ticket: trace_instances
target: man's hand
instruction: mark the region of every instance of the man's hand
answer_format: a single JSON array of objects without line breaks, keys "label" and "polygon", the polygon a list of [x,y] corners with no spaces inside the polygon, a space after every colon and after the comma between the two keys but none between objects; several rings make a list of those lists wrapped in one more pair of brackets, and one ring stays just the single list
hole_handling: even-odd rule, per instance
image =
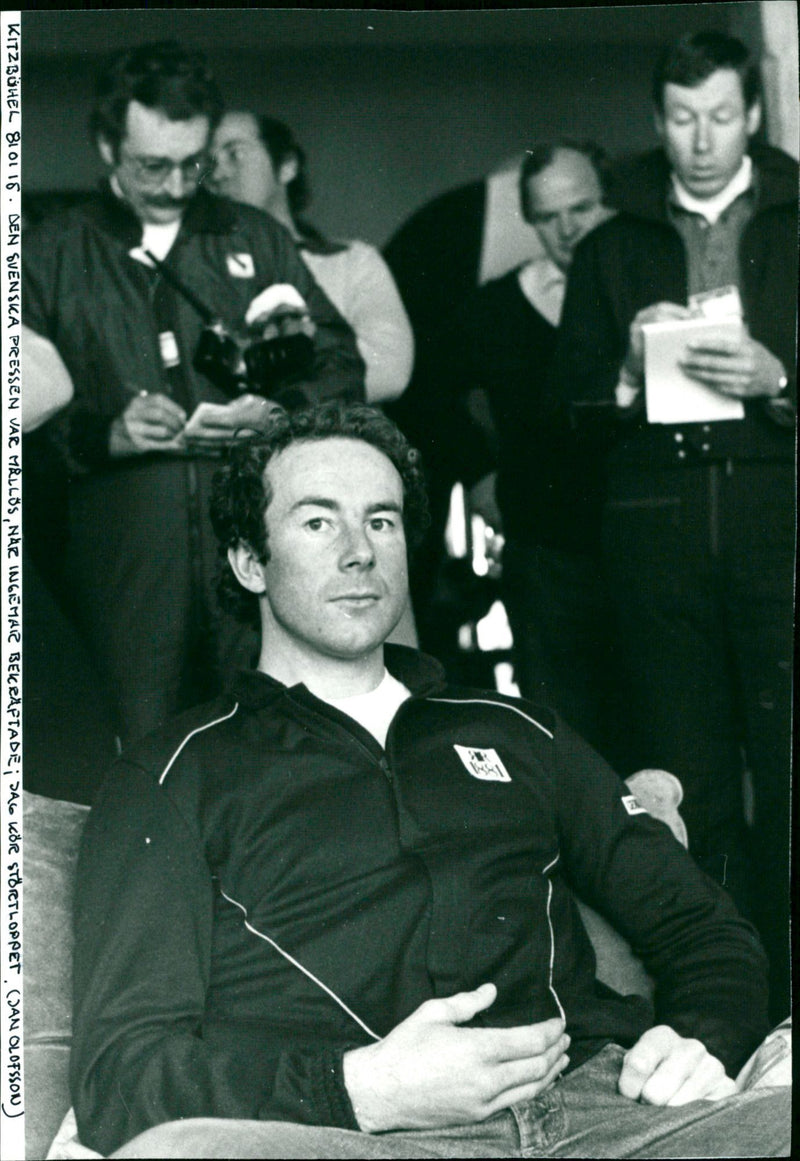
[{"label": "man's hand", "polygon": [[109,435],[109,453],[113,458],[168,450],[168,445],[178,437],[186,421],[186,413],[176,402],[163,394],[142,392],[134,397],[122,413],[112,423]]},{"label": "man's hand", "polygon": [[502,519],[496,497],[497,471],[492,471],[484,476],[469,488],[469,507],[475,513],[481,516],[487,525],[492,528],[495,533],[502,533],[503,528]]},{"label": "man's hand", "polygon": [[718,1100],[737,1092],[735,1081],[728,1077],[721,1062],[709,1053],[699,1040],[683,1038],[668,1025],[658,1025],[648,1030],[625,1055],[618,1085],[621,1095],[656,1106],[678,1106],[697,1100]]},{"label": "man's hand", "polygon": [[185,438],[186,446],[193,449],[202,449],[213,450],[229,444],[237,439],[251,436],[265,430],[272,416],[284,410],[277,403],[262,397],[249,394],[244,394],[224,407],[213,408],[213,414],[203,417],[202,425],[195,432],[186,434]]},{"label": "man's hand", "polygon": [[624,371],[633,383],[641,384],[644,376],[644,338],[642,327],[646,324],[695,317],[687,307],[672,302],[660,302],[639,310],[629,328],[629,346],[623,365]]},{"label": "man's hand", "polygon": [[744,331],[739,341],[720,337],[713,340],[699,339],[689,342],[680,364],[686,374],[704,384],[726,395],[740,398],[773,397],[779,394],[785,382],[784,366],[769,350]]},{"label": "man's hand", "polygon": [[365,1132],[417,1128],[431,1128],[476,1123],[520,1100],[532,1099],[550,1085],[569,1062],[565,1054],[569,1044],[562,1019],[556,1018],[534,1025],[505,1028],[458,1028],[494,1002],[497,992],[493,984],[485,984],[474,991],[425,1002],[378,1043],[350,1051],[344,1055],[344,1079],[359,1126]]}]

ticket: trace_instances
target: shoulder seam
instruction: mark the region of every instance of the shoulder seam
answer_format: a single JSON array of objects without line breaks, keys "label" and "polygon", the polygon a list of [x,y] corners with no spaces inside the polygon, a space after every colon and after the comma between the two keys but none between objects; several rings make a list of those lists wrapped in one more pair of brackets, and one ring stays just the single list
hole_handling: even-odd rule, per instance
[{"label": "shoulder seam", "polygon": [[487,704],[499,708],[506,709],[521,716],[535,726],[553,741],[555,735],[535,719],[520,709],[501,701],[496,701],[486,698],[454,698],[428,697],[428,701],[462,705],[471,704]]},{"label": "shoulder seam", "polygon": [[159,785],[163,784],[166,777],[175,762],[184,748],[193,737],[231,718],[238,711],[239,705],[237,700],[230,712],[201,725],[189,732],[183,739],[169,760],[158,780]]}]

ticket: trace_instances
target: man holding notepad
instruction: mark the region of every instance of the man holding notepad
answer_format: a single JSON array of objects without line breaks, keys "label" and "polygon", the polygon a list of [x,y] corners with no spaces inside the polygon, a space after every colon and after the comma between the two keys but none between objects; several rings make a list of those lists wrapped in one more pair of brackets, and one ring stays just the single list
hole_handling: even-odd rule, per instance
[{"label": "man holding notepad", "polygon": [[[773,1015],[785,1015],[789,1004],[789,855],[796,394],[797,164],[778,150],[753,142],[761,120],[757,72],[739,40],[712,31],[685,37],[664,54],[654,77],[655,122],[662,149],[618,168],[616,198],[620,213],[581,242],[571,269],[552,381],[580,426],[613,429],[603,546],[622,625],[622,647],[630,680],[630,731],[640,764],[669,767],[683,780],[691,850],[704,870],[726,886],[759,926],[771,960]],[[752,788],[752,815],[741,790],[746,767]]]},{"label": "man holding notepad", "polygon": [[[206,507],[217,456],[242,434],[261,429],[276,406],[291,410],[333,398],[362,400],[364,367],[351,330],[309,274],[288,233],[267,214],[215,197],[202,186],[211,169],[209,138],[222,112],[222,99],[203,57],[171,41],[140,46],[118,53],[98,79],[90,128],[107,176],[99,191],[26,232],[23,272],[24,322],[43,348],[62,360],[74,384],[74,398],[45,433],[68,476],[69,536],[64,567],[80,627],[115,708],[116,730],[123,746],[217,689],[251,643],[241,629],[217,611],[213,599],[216,553]],[[305,326],[308,361],[270,379],[249,370],[269,362],[286,371],[286,355]],[[281,345],[269,347],[268,340],[279,324]]]}]

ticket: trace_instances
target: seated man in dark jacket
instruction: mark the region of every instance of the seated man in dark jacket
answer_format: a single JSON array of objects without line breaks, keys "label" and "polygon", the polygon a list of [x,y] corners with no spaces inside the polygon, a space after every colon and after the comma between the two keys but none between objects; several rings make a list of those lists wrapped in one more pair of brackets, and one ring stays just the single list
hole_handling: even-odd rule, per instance
[{"label": "seated man in dark jacket", "polygon": [[[523,1156],[534,1146],[563,1157],[779,1155],[788,1145],[789,1088],[738,1092],[733,1076],[767,1031],[765,963],[757,938],[722,890],[701,874],[666,826],[650,818],[603,761],[550,710],[492,692],[449,687],[437,662],[402,647],[383,647],[407,600],[406,552],[425,525],[419,458],[388,419],[369,408],[328,406],[274,419],[264,435],[235,450],[215,481],[213,517],[228,569],[222,585],[228,601],[261,623],[262,649],[257,671],[242,673],[231,693],[174,721],[119,760],[89,818],[78,873],[72,1090],[82,1142],[116,1156],[332,1157]],[[655,1006],[598,984],[591,945],[575,908],[574,888],[622,929],[656,978]]]},{"label": "seated man in dark jacket", "polygon": [[[553,366],[554,385],[578,417],[605,414],[618,430],[607,460],[608,488],[603,540],[631,697],[627,725],[637,764],[663,767],[678,774],[685,787],[684,811],[695,857],[753,915],[770,957],[773,1018],[789,1013],[790,792],[795,522],[795,438],[797,275],[797,162],[780,151],[753,141],[761,116],[757,70],[741,41],[710,31],[685,37],[665,53],[654,77],[655,120],[663,148],[636,160],[616,174],[619,215],[590,234],[576,249]],[[644,384],[644,326],[689,319],[701,303],[738,301],[744,314],[738,339],[683,340],[681,370],[714,407],[707,415],[738,409],[739,417],[691,421],[696,412],[651,418],[651,383]],[[752,779],[754,804],[751,833],[745,827],[742,789],[743,755]],[[674,399],[675,376],[667,389]]]}]

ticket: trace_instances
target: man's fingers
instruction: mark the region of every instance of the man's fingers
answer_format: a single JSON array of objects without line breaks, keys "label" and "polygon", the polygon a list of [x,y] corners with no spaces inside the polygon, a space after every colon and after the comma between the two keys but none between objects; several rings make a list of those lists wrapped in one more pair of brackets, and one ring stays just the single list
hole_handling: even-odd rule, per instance
[{"label": "man's fingers", "polygon": [[650,306],[638,312],[632,325],[638,327],[648,323],[693,317],[688,308],[679,304],[667,302],[661,302]]},{"label": "man's fingers", "polygon": [[135,396],[128,407],[129,412],[140,418],[157,419],[179,421],[182,425],[186,420],[186,414],[183,408],[169,397],[159,393],[146,393]]},{"label": "man's fingers", "polygon": [[727,356],[750,356],[749,347],[739,339],[726,338],[722,335],[714,338],[689,340],[686,345],[686,350],[692,354],[701,355],[701,354]]},{"label": "man's fingers", "polygon": [[488,1008],[496,1000],[497,990],[494,984],[487,983],[470,992],[463,992],[444,998],[424,1002],[408,1019],[419,1018],[429,1020],[459,1024],[468,1022],[479,1012]]},{"label": "man's fingers", "polygon": [[498,1079],[498,1087],[501,1091],[541,1080],[547,1077],[565,1056],[570,1044],[569,1036],[561,1036],[551,1047],[540,1053],[528,1056],[510,1059],[494,1065],[495,1073]]},{"label": "man's fingers", "polygon": [[665,1059],[661,1061],[643,1085],[639,1099],[645,1103],[660,1106],[667,1105],[683,1086],[702,1070],[705,1048],[697,1041],[685,1041]]},{"label": "man's fingers", "polygon": [[721,1061],[706,1052],[700,1061],[664,1103],[676,1107],[699,1099],[718,1100],[737,1092],[735,1081],[726,1075]]},{"label": "man's fingers", "polygon": [[475,1029],[484,1042],[484,1049],[488,1059],[498,1062],[520,1060],[539,1056],[549,1052],[553,1058],[565,1051],[569,1043],[569,1037],[564,1034],[564,1021],[557,1017],[540,1023],[505,1028]]},{"label": "man's fingers", "polygon": [[644,1086],[663,1060],[668,1057],[681,1038],[668,1026],[657,1026],[648,1030],[625,1055],[618,1084],[620,1094],[635,1100],[640,1098]]},{"label": "man's fingers", "polygon": [[514,1104],[533,1099],[546,1090],[569,1065],[569,1057],[562,1053],[555,1061],[543,1076],[539,1079],[511,1086],[499,1092],[490,1104],[487,1115],[491,1115]]},{"label": "man's fingers", "polygon": [[667,1026],[657,1026],[647,1031],[625,1056],[618,1084],[619,1092],[626,1097],[657,1106],[678,1105],[701,1099],[720,1099],[735,1090],[735,1085],[726,1077],[721,1062],[709,1053],[700,1041],[681,1037]]}]

